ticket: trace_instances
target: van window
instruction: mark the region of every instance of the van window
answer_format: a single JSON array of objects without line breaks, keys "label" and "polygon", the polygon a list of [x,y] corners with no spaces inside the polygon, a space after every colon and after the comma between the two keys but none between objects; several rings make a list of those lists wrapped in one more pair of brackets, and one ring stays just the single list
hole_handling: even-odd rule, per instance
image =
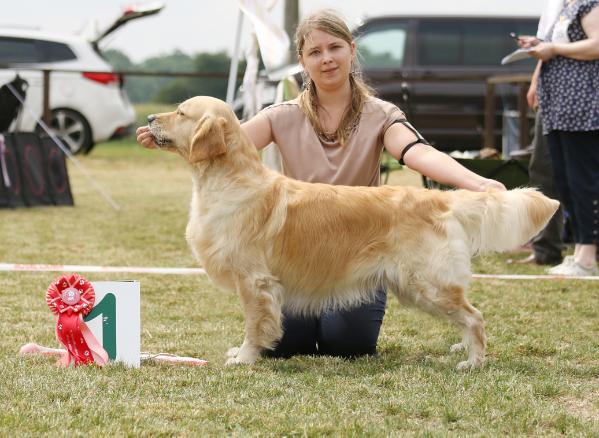
[{"label": "van window", "polygon": [[419,34],[417,40],[418,54],[419,64],[428,66],[433,65],[461,65],[460,36],[459,26],[453,23],[441,22],[422,22],[419,27]]},{"label": "van window", "polygon": [[52,41],[23,38],[12,38],[6,37],[0,39],[0,63],[34,63],[63,61],[77,59],[72,50],[65,44]]},{"label": "van window", "polygon": [[[463,64],[468,65],[497,65],[505,55],[516,48],[513,42],[508,36],[509,32],[502,23],[471,23],[462,26],[462,47],[463,51],[462,60]],[[508,46],[513,44],[513,47]]]},{"label": "van window", "polygon": [[393,27],[387,26],[376,27],[368,29],[365,33],[357,38],[358,49],[361,56],[361,62],[365,68],[375,68],[396,67],[403,66],[407,33],[405,25],[394,25]]},{"label": "van window", "polygon": [[421,22],[419,28],[419,36],[417,40],[418,64],[428,66],[440,65],[451,66],[497,66],[505,55],[516,49],[515,43],[508,35],[511,30],[520,33],[523,27],[529,28],[518,24],[511,25],[507,22],[490,20],[482,22],[461,21],[443,21],[427,20]]}]

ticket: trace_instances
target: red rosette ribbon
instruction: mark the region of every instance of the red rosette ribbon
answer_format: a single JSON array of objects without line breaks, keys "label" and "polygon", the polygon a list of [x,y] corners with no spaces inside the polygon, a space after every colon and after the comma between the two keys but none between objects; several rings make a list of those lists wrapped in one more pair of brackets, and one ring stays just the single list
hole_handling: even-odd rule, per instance
[{"label": "red rosette ribbon", "polygon": [[56,328],[57,339],[66,347],[66,352],[56,364],[63,366],[89,364],[94,363],[101,366],[108,362],[108,354],[97,340],[82,318],[90,313],[94,305],[95,299],[95,293],[92,284],[84,278],[76,274],[68,274],[58,278],[51,283],[46,292],[46,301],[49,307],[58,317]]}]

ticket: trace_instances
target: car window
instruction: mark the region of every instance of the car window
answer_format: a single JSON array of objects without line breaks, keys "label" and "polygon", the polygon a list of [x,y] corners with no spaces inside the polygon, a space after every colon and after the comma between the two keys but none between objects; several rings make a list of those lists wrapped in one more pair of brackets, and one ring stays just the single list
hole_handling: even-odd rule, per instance
[{"label": "car window", "polygon": [[505,55],[517,48],[512,40],[508,35],[511,30],[521,34],[531,32],[521,32],[529,29],[529,25],[521,23],[510,24],[509,22],[501,21],[468,22],[427,20],[420,23],[417,44],[418,64],[426,66],[497,66]]},{"label": "car window", "polygon": [[36,48],[35,40],[16,38],[0,38],[0,62],[5,63],[24,63],[39,62],[39,55]]},{"label": "car window", "polygon": [[407,30],[405,25],[398,25],[400,26],[374,28],[366,30],[362,35],[357,38],[357,43],[363,66],[369,69],[375,68],[394,67],[402,66],[404,62]]},{"label": "car window", "polygon": [[56,42],[48,41],[43,41],[39,40],[38,43],[39,51],[43,53],[45,62],[50,62],[65,61],[69,60],[76,59],[76,56],[70,48],[70,47],[65,44]]},{"label": "car window", "polygon": [[516,48],[510,48],[513,42],[508,36],[509,31],[505,27],[504,23],[488,23],[469,23],[461,26],[462,38],[462,63],[465,65],[498,65],[501,59],[508,53]]},{"label": "car window", "polygon": [[76,57],[72,50],[65,44],[52,41],[40,40],[24,38],[18,38],[0,37],[0,63],[29,63],[52,62],[76,59]]},{"label": "car window", "polygon": [[459,28],[455,23],[439,22],[432,22],[428,21],[420,24],[417,42],[418,64],[427,66],[434,65],[461,65],[460,52],[460,33]]}]

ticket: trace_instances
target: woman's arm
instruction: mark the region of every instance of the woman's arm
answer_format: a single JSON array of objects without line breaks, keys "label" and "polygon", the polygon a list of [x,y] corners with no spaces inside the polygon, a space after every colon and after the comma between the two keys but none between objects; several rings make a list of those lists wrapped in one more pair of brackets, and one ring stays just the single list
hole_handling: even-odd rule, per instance
[{"label": "woman's arm", "polygon": [[[465,168],[448,155],[437,150],[430,146],[418,143],[411,147],[402,158],[408,167],[440,183],[474,191],[483,191],[490,188],[505,190],[505,186],[497,181],[485,178]],[[384,144],[389,153],[397,159],[400,159],[405,146],[417,139],[415,134],[402,124],[397,123],[388,128],[384,136]]]},{"label": "woman's arm", "polygon": [[587,39],[570,43],[542,43],[532,48],[530,52],[531,55],[543,61],[546,61],[556,56],[561,56],[583,61],[599,60],[599,6],[593,8],[589,13],[582,18],[581,22],[583,29],[587,36]]},{"label": "woman's arm", "polygon": [[538,81],[542,64],[541,59],[537,63],[536,67],[532,76],[530,85],[526,96],[528,105],[531,109],[535,109],[539,106],[538,101],[537,91]]},{"label": "woman's arm", "polygon": [[247,134],[258,150],[261,150],[273,141],[273,136],[270,122],[267,117],[262,114],[258,114],[240,126],[246,134]]}]

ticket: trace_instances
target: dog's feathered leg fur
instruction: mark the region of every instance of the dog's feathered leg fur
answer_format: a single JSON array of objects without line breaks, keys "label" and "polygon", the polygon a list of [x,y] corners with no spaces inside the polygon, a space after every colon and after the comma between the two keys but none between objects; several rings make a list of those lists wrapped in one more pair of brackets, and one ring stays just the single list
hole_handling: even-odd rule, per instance
[{"label": "dog's feathered leg fur", "polygon": [[458,285],[449,285],[442,287],[433,284],[422,278],[412,282],[407,289],[411,292],[407,294],[400,294],[399,298],[402,303],[416,307],[432,316],[441,317],[450,321],[462,330],[463,338],[461,343],[452,346],[452,351],[463,349],[468,349],[468,359],[457,364],[457,370],[467,370],[479,366],[484,362],[486,345],[486,336],[484,328],[484,320],[481,312],[469,303],[465,294],[465,287]]},{"label": "dog's feathered leg fur", "polygon": [[225,365],[244,364],[253,364],[259,356],[262,350],[273,348],[283,335],[281,305],[282,307],[282,287],[275,277],[268,275],[251,274],[246,276],[240,276],[236,284],[244,309],[245,317],[245,338],[241,347],[230,349],[227,353],[228,359]]}]

